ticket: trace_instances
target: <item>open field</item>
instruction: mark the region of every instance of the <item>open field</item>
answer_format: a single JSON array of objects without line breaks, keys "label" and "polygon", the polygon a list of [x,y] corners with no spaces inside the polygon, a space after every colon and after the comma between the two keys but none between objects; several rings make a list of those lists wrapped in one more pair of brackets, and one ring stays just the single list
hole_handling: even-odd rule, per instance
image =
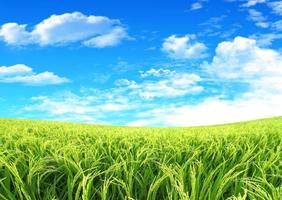
[{"label": "open field", "polygon": [[109,199],[188,199],[195,200],[210,199],[214,200],[219,199],[265,199],[282,200],[282,117],[211,127],[179,128],[137,128],[102,126],[26,120],[0,119],[0,199],[29,200],[39,200],[64,199],[68,200]]}]

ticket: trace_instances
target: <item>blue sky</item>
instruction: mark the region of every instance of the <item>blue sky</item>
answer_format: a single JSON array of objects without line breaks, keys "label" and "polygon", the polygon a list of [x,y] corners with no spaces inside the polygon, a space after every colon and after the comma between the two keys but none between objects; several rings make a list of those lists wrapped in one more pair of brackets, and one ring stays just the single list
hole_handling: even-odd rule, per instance
[{"label": "blue sky", "polygon": [[198,0],[160,1],[138,0],[124,1],[90,0],[70,1],[63,0],[57,1],[51,0],[37,1],[3,0],[0,7],[0,117],[43,119],[105,124],[143,126],[187,126],[216,124],[282,115],[282,0]]}]

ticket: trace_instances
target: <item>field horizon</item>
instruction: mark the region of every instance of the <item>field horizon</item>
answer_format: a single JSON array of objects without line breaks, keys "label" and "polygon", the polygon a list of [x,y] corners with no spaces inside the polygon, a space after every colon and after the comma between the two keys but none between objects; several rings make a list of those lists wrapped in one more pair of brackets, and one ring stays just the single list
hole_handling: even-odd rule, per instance
[{"label": "field horizon", "polygon": [[122,125],[106,124],[100,123],[102,124],[96,123],[88,123],[78,122],[59,120],[39,119],[19,118],[0,118],[0,122],[2,120],[6,120],[25,121],[30,121],[37,122],[35,121],[41,122],[54,123],[71,124],[76,125],[74,124],[80,125],[84,125],[103,126],[116,127],[120,127],[127,128],[125,127],[132,128],[161,128],[159,129],[166,128],[189,128],[212,127],[221,126],[234,125],[238,124],[254,122],[261,121],[272,120],[281,118],[282,120],[282,116],[270,116],[272,117],[267,117],[238,121],[225,123],[206,125],[184,126],[136,126]]}]

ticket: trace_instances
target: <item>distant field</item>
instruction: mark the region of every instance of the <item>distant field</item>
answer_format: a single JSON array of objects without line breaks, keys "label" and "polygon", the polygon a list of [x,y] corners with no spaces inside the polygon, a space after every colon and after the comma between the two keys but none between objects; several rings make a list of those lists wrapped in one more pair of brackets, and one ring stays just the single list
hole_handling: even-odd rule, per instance
[{"label": "distant field", "polygon": [[0,199],[19,200],[57,200],[124,199],[151,199],[200,200],[209,199],[213,200],[222,199],[263,199],[282,200],[282,117],[220,126],[187,128],[136,128],[103,126],[41,121],[5,119],[0,119]]}]

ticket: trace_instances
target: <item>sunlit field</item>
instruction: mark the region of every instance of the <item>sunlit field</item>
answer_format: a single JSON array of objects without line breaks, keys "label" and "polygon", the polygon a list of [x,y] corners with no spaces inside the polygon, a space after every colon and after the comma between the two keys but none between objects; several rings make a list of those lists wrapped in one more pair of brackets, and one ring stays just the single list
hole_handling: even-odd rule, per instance
[{"label": "sunlit field", "polygon": [[270,119],[224,125],[220,126],[185,128],[138,128],[86,125],[67,123],[40,121],[5,119],[0,119],[0,199],[19,200],[47,200],[63,199],[67,200],[114,199],[158,199],[187,199],[196,200],[209,199],[213,200],[222,199],[268,199],[277,200],[282,199],[282,118],[272,118]]}]

